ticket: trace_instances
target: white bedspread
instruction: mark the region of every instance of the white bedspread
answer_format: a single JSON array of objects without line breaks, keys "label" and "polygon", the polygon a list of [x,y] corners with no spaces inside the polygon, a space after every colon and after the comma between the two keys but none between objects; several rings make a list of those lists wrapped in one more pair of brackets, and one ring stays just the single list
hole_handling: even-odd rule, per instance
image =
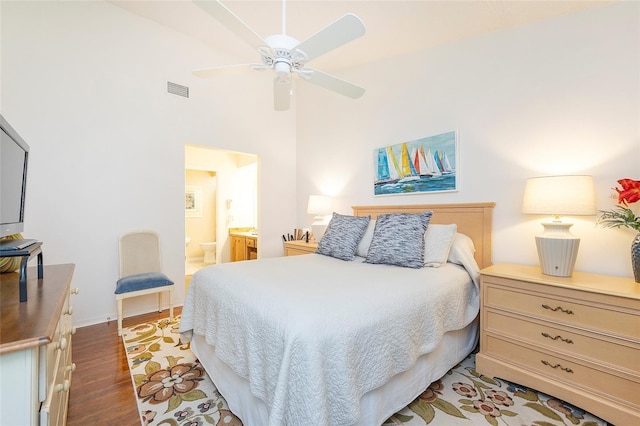
[{"label": "white bedspread", "polygon": [[218,357],[249,382],[254,395],[264,401],[269,409],[269,425],[351,425],[359,418],[359,401],[363,394],[382,385],[394,375],[411,367],[419,356],[433,350],[447,331],[461,329],[471,322],[478,313],[479,291],[464,268],[450,263],[441,268],[414,269],[343,261],[320,255],[313,254],[216,265],[199,271],[193,276],[182,312],[180,331],[188,337],[193,333],[205,336],[207,343],[214,345]]}]

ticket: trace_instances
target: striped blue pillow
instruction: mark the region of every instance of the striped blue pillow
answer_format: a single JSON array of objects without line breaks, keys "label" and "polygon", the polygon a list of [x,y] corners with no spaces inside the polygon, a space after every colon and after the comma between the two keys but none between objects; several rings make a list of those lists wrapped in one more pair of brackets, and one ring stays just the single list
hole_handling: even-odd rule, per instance
[{"label": "striped blue pillow", "polygon": [[379,264],[386,264],[412,268],[422,268],[424,264],[424,249],[425,245],[424,236],[432,215],[432,211],[416,214],[402,213],[378,215],[372,241],[364,263]]},{"label": "striped blue pillow", "polygon": [[326,231],[318,245],[316,253],[337,258],[343,260],[350,261],[354,259],[357,247],[365,231],[370,220],[370,216],[362,217],[342,215],[334,212],[328,226]]}]

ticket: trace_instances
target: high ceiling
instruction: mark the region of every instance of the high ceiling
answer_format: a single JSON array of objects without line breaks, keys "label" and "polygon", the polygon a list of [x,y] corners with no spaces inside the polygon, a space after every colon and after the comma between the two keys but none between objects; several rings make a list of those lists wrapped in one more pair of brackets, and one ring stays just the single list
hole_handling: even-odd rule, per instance
[{"label": "high ceiling", "polygon": [[[497,30],[523,25],[557,16],[569,14],[608,3],[613,0],[593,1],[572,0],[568,1],[554,0],[541,1],[501,0],[473,1],[450,0],[442,1],[420,0],[409,1],[397,0],[376,1],[366,0],[338,1],[332,0],[288,0],[286,4],[286,33],[300,41],[304,40],[348,12],[354,13],[362,19],[366,28],[366,35],[310,62],[312,67],[326,71],[332,71],[419,51],[431,47]],[[153,1],[135,0],[111,0],[110,3],[200,40],[231,56],[235,63],[258,62],[258,54],[236,36],[189,0]],[[222,2],[263,38],[269,35],[282,33],[282,2],[270,0],[232,0]],[[227,63],[211,63],[204,58],[202,67],[220,66]]]}]

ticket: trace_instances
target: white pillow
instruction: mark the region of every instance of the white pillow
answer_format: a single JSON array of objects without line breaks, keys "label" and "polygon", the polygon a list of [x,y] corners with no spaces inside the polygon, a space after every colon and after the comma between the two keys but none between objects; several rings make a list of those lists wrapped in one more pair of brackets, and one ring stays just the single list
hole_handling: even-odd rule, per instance
[{"label": "white pillow", "polygon": [[464,265],[464,261],[470,259],[474,259],[475,248],[474,244],[471,238],[464,234],[456,233],[451,248],[448,259],[449,262]]},{"label": "white pillow", "polygon": [[366,258],[371,242],[372,241],[376,223],[376,219],[372,219],[369,223],[367,228],[363,236],[360,241],[356,250],[356,255],[360,257]]},{"label": "white pillow", "polygon": [[457,224],[451,224],[447,225],[439,224],[430,224],[424,236],[425,242],[424,265],[428,267],[440,267],[446,264],[454,239],[457,229]]}]

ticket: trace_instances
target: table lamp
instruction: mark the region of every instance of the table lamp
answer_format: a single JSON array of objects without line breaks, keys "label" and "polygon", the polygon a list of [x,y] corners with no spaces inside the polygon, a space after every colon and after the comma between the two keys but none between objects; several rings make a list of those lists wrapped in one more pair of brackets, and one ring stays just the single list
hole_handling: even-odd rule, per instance
[{"label": "table lamp", "polygon": [[308,202],[307,213],[315,215],[314,220],[311,226],[313,236],[316,242],[319,242],[323,235],[330,219],[328,215],[332,213],[332,201],[331,197],[323,195],[310,195]]},{"label": "table lamp", "polygon": [[571,223],[564,222],[560,219],[560,215],[596,215],[595,194],[592,176],[583,175],[567,175],[563,176],[554,176],[536,177],[528,179],[526,183],[522,208],[522,212],[528,214],[549,214],[555,216],[552,221],[542,222],[544,233],[536,237],[536,245],[542,273],[547,275],[563,277],[571,277],[577,256],[580,239],[570,233]]}]

